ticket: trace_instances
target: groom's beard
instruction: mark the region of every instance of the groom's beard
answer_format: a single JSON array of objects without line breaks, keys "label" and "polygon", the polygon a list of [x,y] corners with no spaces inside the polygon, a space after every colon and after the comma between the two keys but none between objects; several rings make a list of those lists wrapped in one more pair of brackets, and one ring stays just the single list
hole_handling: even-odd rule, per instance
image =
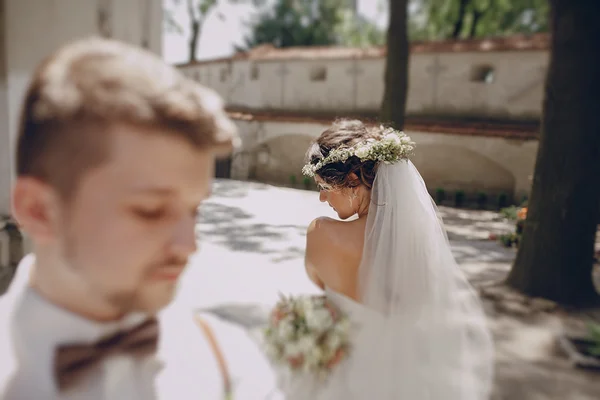
[{"label": "groom's beard", "polygon": [[159,262],[153,264],[145,269],[136,287],[131,290],[124,290],[121,292],[114,292],[110,293],[107,299],[113,307],[118,308],[124,314],[132,312],[145,312],[153,314],[170,303],[175,294],[178,282],[178,279],[171,282],[158,282],[154,280],[154,276],[163,269],[184,269],[187,264],[187,259],[175,256],[169,256]]},{"label": "groom's beard", "polygon": [[158,282],[153,280],[153,276],[162,269],[169,268],[183,269],[187,263],[187,259],[173,255],[164,256],[156,262],[150,264],[140,272],[134,285],[126,288],[120,288],[117,281],[120,277],[117,275],[111,278],[113,280],[94,279],[95,271],[89,271],[79,262],[77,240],[74,234],[70,234],[66,239],[63,250],[64,261],[83,279],[89,280],[85,283],[92,292],[89,296],[96,296],[101,301],[108,305],[120,315],[124,315],[134,312],[155,313],[170,303],[174,296],[178,280],[170,282]]}]

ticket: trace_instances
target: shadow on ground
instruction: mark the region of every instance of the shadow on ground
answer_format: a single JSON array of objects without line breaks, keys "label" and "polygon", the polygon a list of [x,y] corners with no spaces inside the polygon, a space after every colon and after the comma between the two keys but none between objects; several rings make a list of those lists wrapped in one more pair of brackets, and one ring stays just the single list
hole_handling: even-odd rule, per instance
[{"label": "shadow on ground", "polygon": [[298,243],[298,236],[305,236],[306,226],[284,224],[280,225],[262,223],[256,220],[255,216],[238,207],[212,202],[206,202],[201,207],[198,231],[200,241],[207,241],[222,246],[231,251],[237,252],[256,253],[273,255],[270,261],[279,262],[304,257],[304,247],[289,246],[290,243]]},{"label": "shadow on ground", "polygon": [[240,181],[227,179],[215,179],[212,189],[212,197],[235,198],[242,198],[248,195],[252,191],[263,190],[267,190],[270,186],[264,183]]}]

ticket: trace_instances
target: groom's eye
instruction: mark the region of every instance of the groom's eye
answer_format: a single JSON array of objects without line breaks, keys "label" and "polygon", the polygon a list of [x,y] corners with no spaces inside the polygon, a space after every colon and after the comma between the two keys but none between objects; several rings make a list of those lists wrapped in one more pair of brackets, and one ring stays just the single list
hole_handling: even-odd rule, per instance
[{"label": "groom's eye", "polygon": [[140,218],[146,220],[150,221],[154,220],[158,220],[162,218],[166,215],[166,210],[163,208],[143,208],[139,207],[133,209],[134,214]]}]

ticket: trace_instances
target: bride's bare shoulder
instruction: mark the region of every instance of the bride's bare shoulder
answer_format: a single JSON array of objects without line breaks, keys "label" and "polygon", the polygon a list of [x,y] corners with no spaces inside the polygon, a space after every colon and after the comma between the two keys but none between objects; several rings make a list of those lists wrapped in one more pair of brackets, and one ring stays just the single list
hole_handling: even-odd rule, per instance
[{"label": "bride's bare shoulder", "polygon": [[335,235],[342,227],[343,222],[327,217],[318,217],[311,222],[308,227],[307,232],[307,236],[310,236],[322,239],[325,239],[329,237],[334,237]]},{"label": "bride's bare shoulder", "polygon": [[308,226],[306,238],[306,247],[305,260],[307,265],[312,269],[320,270],[323,266],[331,267],[332,262],[339,258],[340,248],[336,236],[339,235],[341,221],[325,217],[319,217],[312,221]]},{"label": "bride's bare shoulder", "polygon": [[307,245],[320,248],[326,248],[331,251],[337,249],[344,251],[347,250],[348,245],[354,242],[350,237],[355,236],[354,231],[356,231],[356,234],[362,236],[363,232],[357,230],[358,226],[351,222],[347,222],[325,217],[318,217],[309,224],[307,231]]},{"label": "bride's bare shoulder", "polygon": [[308,233],[317,232],[321,233],[325,230],[329,230],[338,223],[342,222],[328,217],[323,216],[315,219],[309,224],[308,229]]}]

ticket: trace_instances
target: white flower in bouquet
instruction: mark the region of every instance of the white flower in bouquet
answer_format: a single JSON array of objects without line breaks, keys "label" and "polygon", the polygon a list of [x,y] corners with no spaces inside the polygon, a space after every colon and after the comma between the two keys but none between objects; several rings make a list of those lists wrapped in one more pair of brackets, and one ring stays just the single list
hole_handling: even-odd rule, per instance
[{"label": "white flower in bouquet", "polygon": [[291,317],[287,317],[280,321],[277,327],[277,332],[279,339],[283,341],[290,340],[294,335],[295,331],[294,322]]},{"label": "white flower in bouquet", "polygon": [[317,346],[316,339],[313,335],[307,335],[302,337],[298,340],[298,344],[303,354],[307,354],[312,349]]},{"label": "white flower in bouquet", "polygon": [[313,309],[306,313],[306,319],[307,325],[310,330],[315,330],[320,332],[325,331],[330,328],[333,324],[333,320],[329,311],[324,309]]},{"label": "white flower in bouquet", "polygon": [[303,353],[301,344],[297,341],[290,341],[283,344],[284,352],[285,356],[293,358],[303,356]]},{"label": "white flower in bouquet", "polygon": [[309,350],[307,354],[307,364],[309,364],[312,366],[318,366],[319,362],[323,359],[324,355],[324,354],[323,350],[319,347],[314,347],[310,349]]},{"label": "white flower in bouquet", "polygon": [[331,349],[335,349],[339,347],[340,347],[343,342],[343,337],[338,334],[334,333],[330,335],[329,335],[326,340],[326,344],[327,348]]},{"label": "white flower in bouquet", "polygon": [[349,319],[344,319],[340,321],[339,322],[339,323],[334,326],[334,331],[338,334],[342,335],[346,335],[348,331],[350,328],[350,323]]}]

